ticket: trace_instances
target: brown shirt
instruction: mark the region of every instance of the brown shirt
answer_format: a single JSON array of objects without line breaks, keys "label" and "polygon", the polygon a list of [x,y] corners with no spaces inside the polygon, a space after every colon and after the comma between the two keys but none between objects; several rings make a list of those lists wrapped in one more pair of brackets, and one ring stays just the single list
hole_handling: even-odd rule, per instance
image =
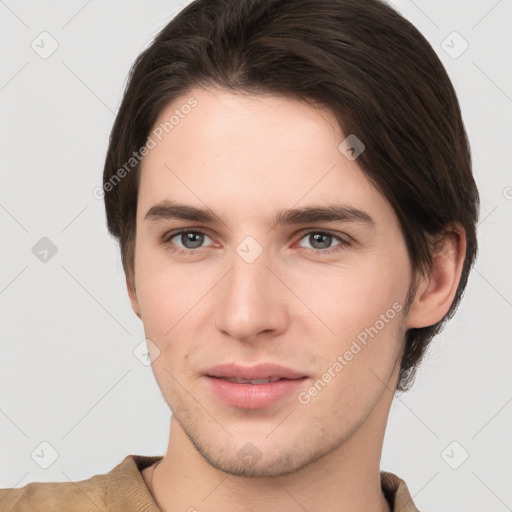
[{"label": "brown shirt", "polygon": [[[141,471],[162,458],[161,456],[129,455],[108,473],[94,476],[88,479],[75,482],[33,482],[19,488],[0,489],[0,512],[161,512],[151,495],[141,475]],[[419,512],[413,502],[405,482],[392,473],[381,471],[381,486],[393,512]]]}]

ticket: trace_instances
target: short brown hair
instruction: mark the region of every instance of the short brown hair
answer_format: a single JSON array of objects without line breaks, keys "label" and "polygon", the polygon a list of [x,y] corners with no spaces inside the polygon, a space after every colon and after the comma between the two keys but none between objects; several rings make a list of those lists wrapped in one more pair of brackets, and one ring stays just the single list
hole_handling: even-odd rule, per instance
[{"label": "short brown hair", "polygon": [[429,43],[416,28],[388,5],[378,0],[195,0],[170,21],[132,66],[123,99],[112,129],[103,174],[104,197],[109,231],[120,243],[123,266],[129,283],[134,287],[134,263],[137,201],[140,164],[130,159],[135,152],[145,145],[158,116],[169,103],[196,87],[217,86],[233,92],[282,94],[331,111],[336,117],[344,134],[355,134],[365,144],[365,151],[357,158],[360,168],[392,206],[401,224],[414,273],[429,271],[432,261],[428,240],[431,235],[441,234],[449,222],[459,221],[465,230],[467,249],[459,286],[449,311],[441,321],[431,326],[408,330],[397,389],[404,391],[412,384],[415,370],[431,340],[454,313],[460,301],[477,252],[476,225],[479,212],[479,194],[472,174],[470,150],[456,94],[444,67]]}]

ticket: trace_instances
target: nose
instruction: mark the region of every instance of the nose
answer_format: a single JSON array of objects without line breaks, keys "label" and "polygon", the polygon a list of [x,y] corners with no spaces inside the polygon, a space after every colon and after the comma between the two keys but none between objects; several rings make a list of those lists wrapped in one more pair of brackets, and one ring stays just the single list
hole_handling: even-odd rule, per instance
[{"label": "nose", "polygon": [[281,280],[276,277],[276,271],[271,268],[269,259],[263,252],[255,261],[249,263],[236,253],[233,256],[231,270],[220,284],[218,302],[215,308],[216,328],[226,335],[239,341],[248,342],[256,340],[266,339],[277,336],[287,329],[289,320],[288,303],[290,299],[289,293]]}]

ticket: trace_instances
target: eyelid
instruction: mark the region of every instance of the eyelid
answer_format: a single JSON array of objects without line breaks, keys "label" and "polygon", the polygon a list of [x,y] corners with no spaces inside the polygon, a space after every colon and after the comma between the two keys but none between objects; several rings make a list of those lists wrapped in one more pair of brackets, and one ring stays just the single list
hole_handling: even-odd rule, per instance
[{"label": "eyelid", "polygon": [[[201,228],[182,228],[177,230],[168,232],[163,235],[161,239],[161,243],[165,245],[170,243],[171,239],[175,237],[184,233],[196,233],[201,234],[211,239],[213,238],[203,229]],[[179,252],[180,250],[185,251],[189,253],[194,253],[194,252],[203,250],[206,247],[202,247],[195,249],[183,249],[180,247],[176,247]]]},{"label": "eyelid", "polygon": [[180,229],[179,229],[167,232],[162,236],[162,241],[164,242],[168,241],[178,235],[184,233],[199,233],[210,237],[207,232],[200,228],[182,228]]},{"label": "eyelid", "polygon": [[348,244],[353,242],[353,239],[348,235],[344,233],[328,229],[320,228],[307,228],[297,234],[301,240],[305,236],[314,233],[328,234],[339,239],[343,242]]},{"label": "eyelid", "polygon": [[339,241],[338,244],[326,249],[318,249],[298,246],[307,251],[307,253],[326,257],[336,255],[345,250],[352,245],[352,238],[345,234],[327,229],[317,228],[309,228],[304,231],[300,232],[298,240],[294,245],[294,246],[298,244],[307,236],[311,234],[319,234],[331,236]]},{"label": "eyelid", "polygon": [[[353,240],[352,238],[344,233],[321,228],[305,228],[296,235],[298,238],[294,245],[294,246],[309,234],[318,234],[329,235],[339,240],[339,244],[327,249],[318,249],[303,247],[306,251],[313,252],[317,254],[324,253],[327,255],[332,254],[352,244]],[[202,228],[183,228],[165,233],[162,237],[161,242],[165,245],[170,243],[171,239],[184,233],[199,233],[211,239],[213,238]],[[194,249],[182,249],[180,246],[172,249],[179,253],[193,254],[206,248],[207,247],[202,247]]]}]

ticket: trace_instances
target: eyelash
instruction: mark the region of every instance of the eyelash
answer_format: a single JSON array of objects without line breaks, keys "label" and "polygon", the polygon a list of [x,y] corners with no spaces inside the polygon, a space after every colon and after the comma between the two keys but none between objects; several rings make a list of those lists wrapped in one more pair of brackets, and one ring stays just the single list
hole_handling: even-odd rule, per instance
[{"label": "eyelash", "polygon": [[[349,242],[338,235],[334,232],[327,230],[315,230],[313,229],[301,234],[299,241],[309,235],[314,234],[328,235],[338,240],[340,243],[332,248],[326,249],[325,250],[304,248],[309,252],[318,255],[331,255],[345,249],[345,247],[350,245]],[[209,236],[206,232],[199,229],[185,229],[178,231],[165,234],[162,238],[162,243],[168,245],[170,249],[177,254],[189,256],[194,255],[202,250],[204,248],[192,249],[183,249],[172,245],[171,240],[175,237],[184,233],[189,233],[200,234],[205,236]]]}]

